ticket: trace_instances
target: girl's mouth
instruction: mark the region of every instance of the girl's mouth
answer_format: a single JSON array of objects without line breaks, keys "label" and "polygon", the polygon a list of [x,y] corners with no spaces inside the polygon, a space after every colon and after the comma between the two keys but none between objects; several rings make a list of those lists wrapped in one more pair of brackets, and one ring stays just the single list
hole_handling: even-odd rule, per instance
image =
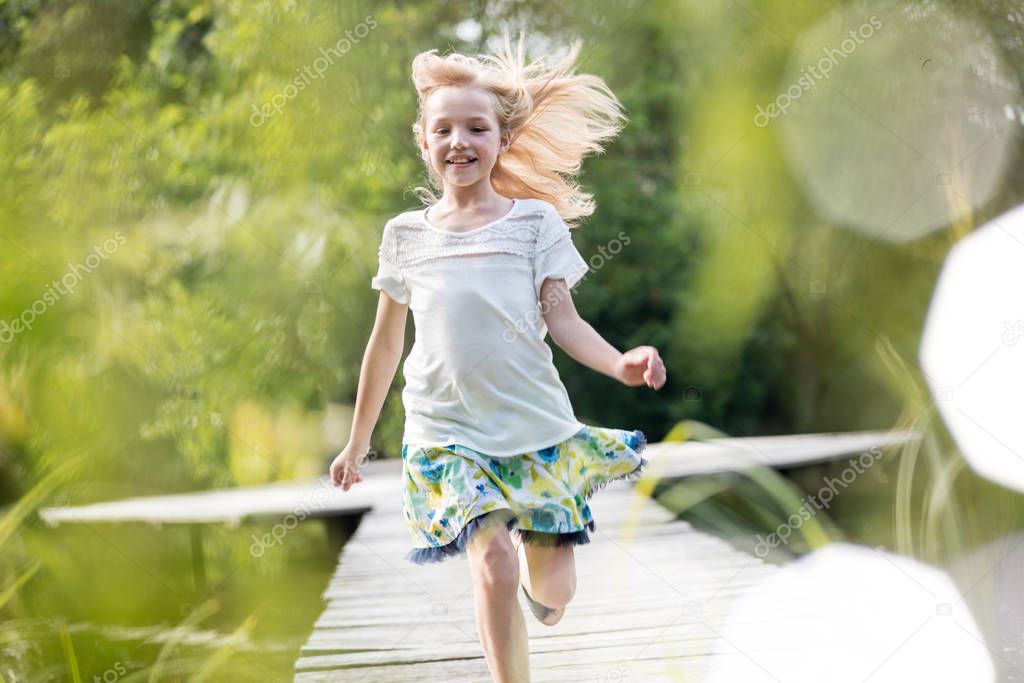
[{"label": "girl's mouth", "polygon": [[477,159],[474,157],[467,157],[468,161],[460,161],[446,160],[446,164],[457,167],[463,167],[468,166],[476,162]]}]

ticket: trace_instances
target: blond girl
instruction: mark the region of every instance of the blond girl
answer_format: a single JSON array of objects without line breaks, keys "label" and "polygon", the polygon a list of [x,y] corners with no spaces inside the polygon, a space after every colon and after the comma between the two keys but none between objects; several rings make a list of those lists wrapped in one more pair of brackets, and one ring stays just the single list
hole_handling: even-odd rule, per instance
[{"label": "blond girl", "polygon": [[638,475],[646,465],[644,432],[579,423],[552,360],[546,336],[578,362],[625,384],[660,389],[666,381],[666,368],[655,347],[641,346],[621,353],[606,341],[576,312],[570,292],[589,268],[572,242],[570,228],[594,211],[593,198],[571,181],[586,154],[602,152],[601,142],[615,137],[625,120],[619,102],[600,77],[572,72],[581,45],[575,42],[564,59],[550,67],[541,60],[525,65],[522,35],[514,55],[507,35],[504,54],[476,56],[423,52],[412,60],[412,78],[420,102],[413,132],[430,177],[430,188],[415,188],[424,205],[387,220],[380,241],[378,271],[370,286],[380,291],[376,321],[363,359],[350,441],[330,466],[332,481],[346,491],[362,479],[358,469],[369,448],[371,434],[402,355],[407,312],[412,309],[416,340],[404,364],[403,511],[413,544],[407,559],[420,564],[466,554],[473,579],[476,620],[484,654],[494,681],[529,681],[526,628],[516,595],[520,585],[532,613],[545,625],[560,621],[576,587],[573,546],[586,543],[596,526],[587,502],[595,490],[613,480]]}]

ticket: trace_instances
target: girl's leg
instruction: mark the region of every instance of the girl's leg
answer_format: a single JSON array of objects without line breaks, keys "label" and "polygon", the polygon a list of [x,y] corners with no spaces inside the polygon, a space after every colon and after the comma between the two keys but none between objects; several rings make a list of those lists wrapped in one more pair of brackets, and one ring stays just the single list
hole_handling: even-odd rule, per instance
[{"label": "girl's leg", "polygon": [[576,589],[576,577],[573,545],[549,546],[520,542],[517,547],[521,570],[521,580],[529,595],[536,601],[548,607],[560,610],[543,623],[553,625],[559,621],[564,613],[565,606],[571,601]]},{"label": "girl's leg", "polygon": [[476,623],[481,643],[494,683],[529,683],[528,637],[523,614],[518,599],[519,561],[507,529],[503,523],[479,527],[467,545],[467,556],[473,581]]}]

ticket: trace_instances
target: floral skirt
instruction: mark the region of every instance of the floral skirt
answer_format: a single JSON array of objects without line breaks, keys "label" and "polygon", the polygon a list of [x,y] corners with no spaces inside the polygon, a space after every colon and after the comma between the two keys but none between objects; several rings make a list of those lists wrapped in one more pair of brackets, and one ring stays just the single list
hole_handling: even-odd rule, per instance
[{"label": "floral skirt", "polygon": [[547,448],[509,457],[491,457],[458,444],[439,447],[403,444],[403,512],[414,546],[405,558],[416,563],[436,562],[464,552],[471,535],[484,526],[502,524],[522,541],[542,545],[584,544],[590,541],[588,532],[597,529],[587,502],[596,490],[614,480],[639,476],[649,461],[640,455],[647,443],[642,431],[584,426],[574,436]]}]

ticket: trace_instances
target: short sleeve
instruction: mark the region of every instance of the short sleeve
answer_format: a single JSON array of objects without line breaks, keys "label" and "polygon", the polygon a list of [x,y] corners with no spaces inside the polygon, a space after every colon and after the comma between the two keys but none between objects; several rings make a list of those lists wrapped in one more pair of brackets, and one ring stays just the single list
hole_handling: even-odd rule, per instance
[{"label": "short sleeve", "polygon": [[555,279],[564,278],[569,289],[580,281],[590,268],[572,242],[570,230],[558,213],[551,206],[547,212],[539,233],[534,256],[534,279],[537,296],[540,297],[541,288],[545,279],[550,278]]},{"label": "short sleeve", "polygon": [[378,252],[378,272],[371,280],[371,288],[386,292],[394,301],[403,304],[408,304],[410,300],[410,293],[403,274],[399,264],[396,235],[390,222],[385,226]]}]

